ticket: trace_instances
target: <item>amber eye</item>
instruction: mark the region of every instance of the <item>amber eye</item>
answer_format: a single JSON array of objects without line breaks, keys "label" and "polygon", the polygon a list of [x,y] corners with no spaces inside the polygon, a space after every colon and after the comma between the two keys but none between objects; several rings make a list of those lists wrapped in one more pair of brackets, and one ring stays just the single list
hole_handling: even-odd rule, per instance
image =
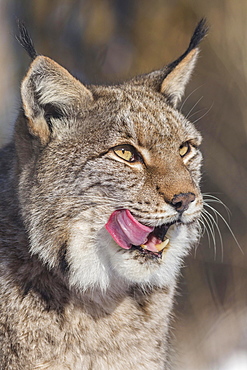
[{"label": "amber eye", "polygon": [[127,145],[123,144],[125,145],[120,145],[113,148],[114,153],[119,157],[129,162],[134,162],[139,159],[138,153],[137,152],[135,148],[130,145]]},{"label": "amber eye", "polygon": [[189,142],[186,142],[182,144],[179,149],[179,153],[181,157],[183,157],[190,152],[190,146]]}]

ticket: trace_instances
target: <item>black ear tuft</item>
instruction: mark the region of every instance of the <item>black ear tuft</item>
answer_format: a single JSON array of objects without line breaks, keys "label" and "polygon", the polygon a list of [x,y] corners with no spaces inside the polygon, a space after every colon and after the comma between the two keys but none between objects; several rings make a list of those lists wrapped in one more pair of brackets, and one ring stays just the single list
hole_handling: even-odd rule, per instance
[{"label": "black ear tuft", "polygon": [[190,51],[197,47],[204,37],[207,35],[209,28],[206,23],[206,19],[204,18],[202,18],[198,24],[193,34],[188,48],[186,52],[188,53]]},{"label": "black ear tuft", "polygon": [[160,92],[166,96],[167,101],[171,105],[176,108],[177,104],[181,99],[184,93],[185,88],[193,71],[197,57],[199,52],[198,45],[208,32],[208,28],[206,24],[206,20],[203,18],[198,24],[192,36],[188,47],[186,51],[176,60],[170,64],[166,68],[166,74],[161,85]]},{"label": "black ear tuft", "polygon": [[24,24],[19,19],[17,22],[19,33],[20,34],[15,36],[17,40],[20,44],[26,51],[29,55],[32,60],[34,60],[38,55],[34,47],[33,42]]},{"label": "black ear tuft", "polygon": [[167,66],[167,74],[175,68],[191,51],[197,48],[202,40],[207,34],[209,29],[206,23],[206,19],[202,18],[196,27],[190,41],[189,45],[187,49],[178,59],[171,63]]}]

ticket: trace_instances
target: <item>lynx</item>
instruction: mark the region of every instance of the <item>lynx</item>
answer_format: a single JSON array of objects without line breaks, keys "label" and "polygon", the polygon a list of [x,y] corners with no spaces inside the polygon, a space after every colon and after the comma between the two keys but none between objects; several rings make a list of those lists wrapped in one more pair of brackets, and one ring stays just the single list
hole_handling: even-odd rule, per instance
[{"label": "lynx", "polygon": [[22,105],[16,123],[12,142],[1,150],[0,171],[1,190],[0,197],[0,368],[5,370],[68,369],[74,370],[101,369],[170,369],[169,340],[169,325],[177,279],[183,259],[199,238],[199,220],[203,205],[199,184],[202,155],[198,148],[202,140],[199,132],[177,109],[199,53],[198,45],[207,32],[205,20],[201,20],[196,28],[186,52],[172,63],[161,69],[113,86],[85,86],[50,58],[37,54],[26,30],[22,26],[19,39],[33,60],[21,86]]}]

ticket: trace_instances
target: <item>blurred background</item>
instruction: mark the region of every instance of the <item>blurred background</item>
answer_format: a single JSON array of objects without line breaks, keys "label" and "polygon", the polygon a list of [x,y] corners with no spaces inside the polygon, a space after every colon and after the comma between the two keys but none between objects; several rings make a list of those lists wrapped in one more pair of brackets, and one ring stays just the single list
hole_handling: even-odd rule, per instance
[{"label": "blurred background", "polygon": [[[173,368],[177,370],[238,370],[247,369],[247,223],[247,170],[246,166],[247,150],[246,140],[247,132],[247,2],[243,0],[45,0],[29,1],[25,0],[0,0],[0,145],[11,139],[14,123],[20,104],[19,85],[31,61],[15,39],[17,17],[24,21],[35,43],[37,51],[54,59],[85,83],[111,83],[159,68],[180,56],[186,48],[195,26],[202,17],[207,17],[210,33],[201,45],[201,52],[195,73],[186,91],[186,95],[181,107],[182,112],[199,128],[204,138],[202,149],[204,158],[202,189],[208,202],[208,227],[200,244],[186,260],[179,285],[173,325],[175,363]],[[218,198],[230,209],[230,213],[214,197]],[[212,205],[224,219],[211,210]]]}]

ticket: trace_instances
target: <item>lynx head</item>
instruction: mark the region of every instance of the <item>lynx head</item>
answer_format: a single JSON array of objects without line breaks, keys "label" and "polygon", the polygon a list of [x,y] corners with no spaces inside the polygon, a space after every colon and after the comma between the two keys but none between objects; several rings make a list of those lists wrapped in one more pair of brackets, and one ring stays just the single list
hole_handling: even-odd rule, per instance
[{"label": "lynx head", "polygon": [[182,97],[198,56],[198,44],[207,32],[203,19],[197,26],[187,50],[180,58],[162,69],[133,79],[115,86],[86,86],[74,78],[62,67],[47,57],[36,55],[30,42],[27,48],[34,59],[21,87],[23,108],[16,125],[15,142],[18,158],[19,184],[19,195],[22,216],[29,236],[31,253],[38,255],[41,261],[66,279],[70,286],[84,290],[134,284],[145,286],[167,286],[176,278],[182,259],[198,238],[198,220],[202,207],[202,199],[199,187],[201,156],[199,148],[201,137],[196,128],[175,108]]}]

